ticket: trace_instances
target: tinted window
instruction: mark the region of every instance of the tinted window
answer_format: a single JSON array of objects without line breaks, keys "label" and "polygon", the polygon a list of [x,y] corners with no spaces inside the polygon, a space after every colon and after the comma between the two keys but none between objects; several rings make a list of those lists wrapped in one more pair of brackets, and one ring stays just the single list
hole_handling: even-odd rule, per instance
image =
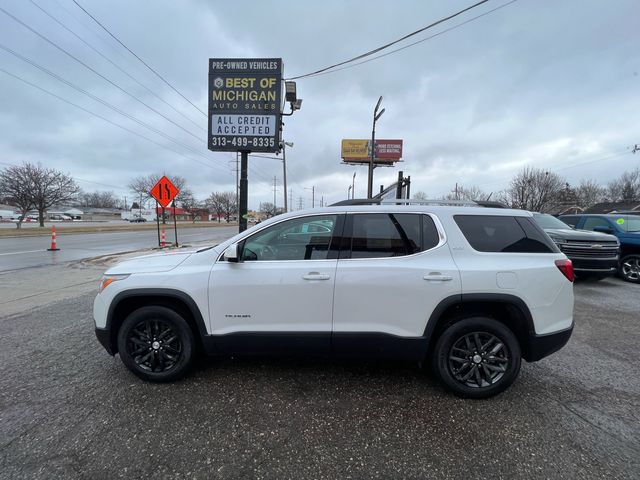
[{"label": "tinted window", "polygon": [[509,216],[459,215],[455,215],[454,219],[471,246],[476,250],[484,252],[505,252],[548,253],[557,251],[556,247],[551,245],[544,234],[538,231],[536,226],[525,218],[519,219]]},{"label": "tinted window", "polygon": [[351,258],[370,258],[391,257],[409,255],[435,247],[439,241],[439,236],[432,219],[428,216],[417,214],[362,214],[352,215]]},{"label": "tinted window", "polygon": [[596,226],[600,227],[611,228],[611,226],[607,220],[603,218],[597,217],[587,217],[582,228],[586,230],[593,230]]},{"label": "tinted window", "polygon": [[561,215],[560,220],[571,226],[575,228],[579,220],[579,217],[575,216],[562,216]]},{"label": "tinted window", "polygon": [[544,229],[564,229],[569,230],[572,228],[563,221],[551,215],[547,214],[534,213],[533,216],[534,219],[539,226]]},{"label": "tinted window", "polygon": [[282,222],[264,229],[246,239],[243,244],[241,259],[245,261],[288,260],[306,260],[327,259],[331,242],[338,217],[337,215],[321,215],[294,219]]}]

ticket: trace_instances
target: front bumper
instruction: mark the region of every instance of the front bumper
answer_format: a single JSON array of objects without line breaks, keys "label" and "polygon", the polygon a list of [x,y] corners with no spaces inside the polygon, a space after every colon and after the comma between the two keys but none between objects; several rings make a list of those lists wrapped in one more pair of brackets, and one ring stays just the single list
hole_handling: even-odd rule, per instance
[{"label": "front bumper", "polygon": [[572,261],[574,271],[578,273],[598,275],[614,275],[618,269],[619,261],[617,257],[613,257],[600,259],[596,258],[585,258],[570,256],[567,257]]},{"label": "front bumper", "polygon": [[533,362],[541,359],[556,352],[566,345],[573,331],[574,326],[573,322],[570,328],[564,330],[548,334],[540,335],[530,334],[528,338],[526,349],[523,356],[528,362]]},{"label": "front bumper", "polygon": [[109,329],[95,328],[96,337],[100,343],[106,350],[109,354],[113,356],[115,354],[115,350],[111,338],[111,333]]}]

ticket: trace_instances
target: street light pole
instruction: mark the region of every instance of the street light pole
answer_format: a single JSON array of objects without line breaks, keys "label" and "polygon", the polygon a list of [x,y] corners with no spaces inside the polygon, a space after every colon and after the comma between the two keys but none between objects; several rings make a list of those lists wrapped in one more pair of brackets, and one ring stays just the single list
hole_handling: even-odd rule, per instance
[{"label": "street light pole", "polygon": [[351,190],[352,199],[356,198],[355,197],[355,182],[356,172],[353,173],[353,174]]},{"label": "street light pole", "polygon": [[373,184],[373,171],[375,167],[374,161],[375,155],[375,128],[376,122],[382,115],[385,111],[384,107],[378,114],[379,108],[383,97],[381,95],[375,107],[373,115],[372,130],[372,135],[370,147],[370,158],[368,174],[368,198],[372,198]]}]

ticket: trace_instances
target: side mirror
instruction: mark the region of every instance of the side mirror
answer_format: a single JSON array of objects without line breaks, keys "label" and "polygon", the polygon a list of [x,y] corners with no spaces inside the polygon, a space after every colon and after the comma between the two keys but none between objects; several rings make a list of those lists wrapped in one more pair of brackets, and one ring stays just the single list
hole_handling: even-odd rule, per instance
[{"label": "side mirror", "polygon": [[237,262],[239,261],[238,254],[238,244],[234,243],[227,248],[224,253],[224,257],[226,261],[231,262]]},{"label": "side mirror", "polygon": [[605,226],[594,226],[592,231],[609,234],[613,233],[613,229],[611,227]]}]

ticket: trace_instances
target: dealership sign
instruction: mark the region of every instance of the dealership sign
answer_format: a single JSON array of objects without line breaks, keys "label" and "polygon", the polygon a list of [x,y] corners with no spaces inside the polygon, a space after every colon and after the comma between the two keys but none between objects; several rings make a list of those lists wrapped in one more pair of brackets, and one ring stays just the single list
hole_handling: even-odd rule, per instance
[{"label": "dealership sign", "polygon": [[[371,157],[370,140],[355,139],[343,139],[341,146],[341,156],[346,163],[368,163]],[[398,162],[402,157],[402,151],[403,141],[398,139],[393,140],[375,139],[375,148],[374,163],[380,163],[384,164]]]},{"label": "dealership sign", "polygon": [[278,152],[280,148],[280,135],[282,92],[282,59],[209,59],[209,96],[208,149],[215,151],[231,151]]}]

